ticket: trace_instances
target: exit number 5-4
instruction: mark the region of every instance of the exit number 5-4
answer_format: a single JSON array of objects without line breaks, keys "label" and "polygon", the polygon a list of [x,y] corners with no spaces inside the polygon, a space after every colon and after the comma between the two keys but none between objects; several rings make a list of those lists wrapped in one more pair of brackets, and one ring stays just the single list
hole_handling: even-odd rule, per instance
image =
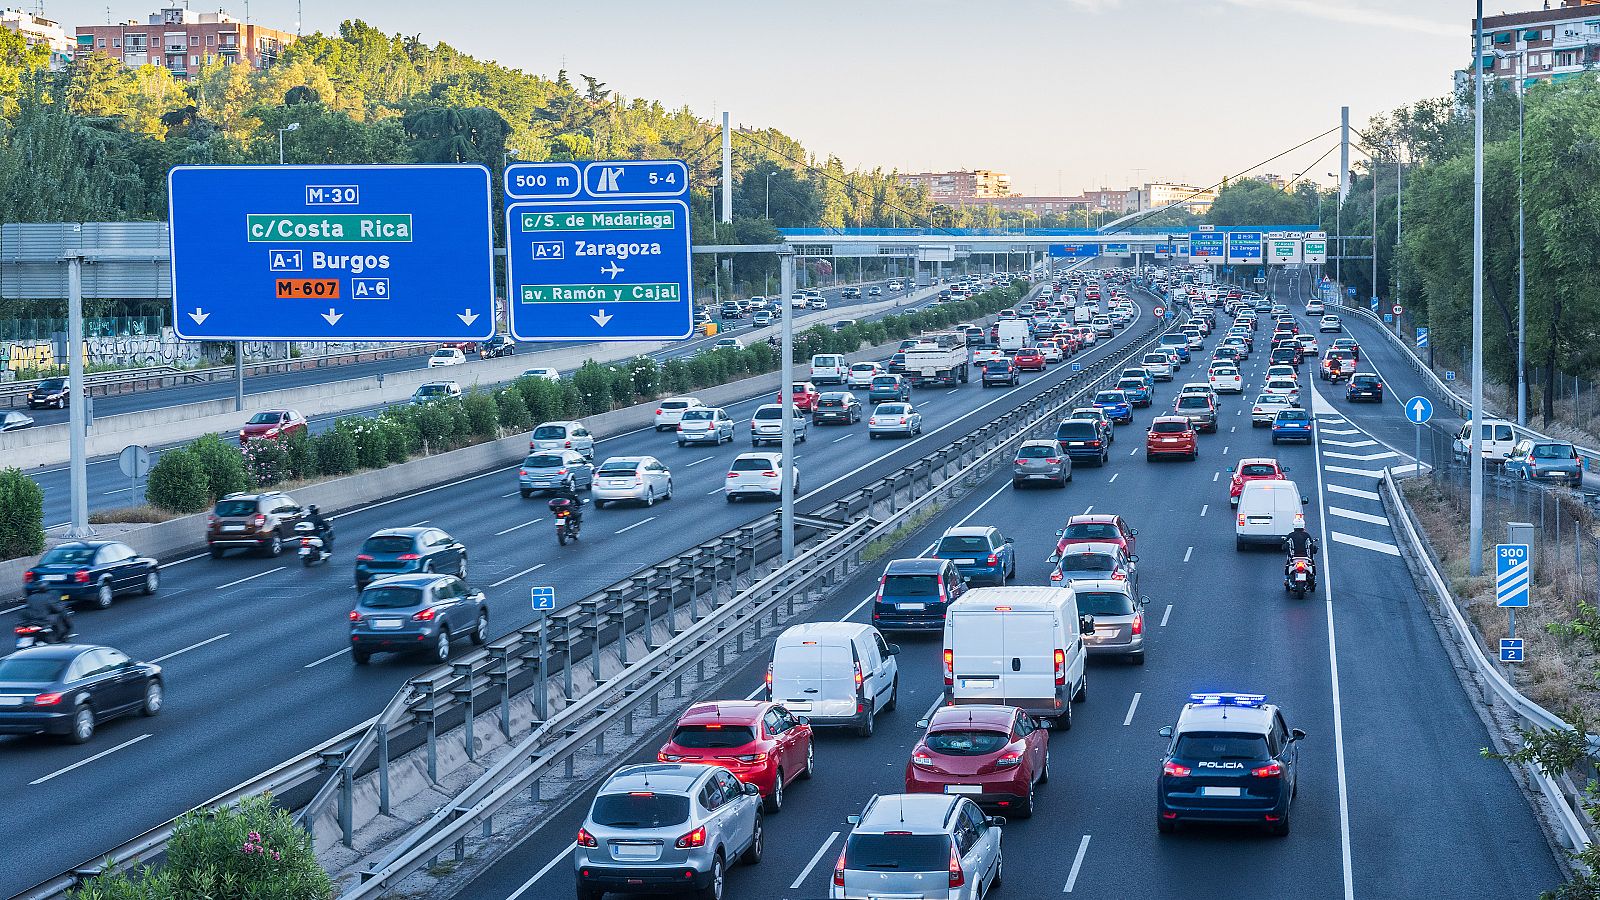
[{"label": "exit number 5-4", "polygon": [[661,184],[676,185],[676,173],[670,171],[665,173],[650,172],[648,178],[650,185]]}]

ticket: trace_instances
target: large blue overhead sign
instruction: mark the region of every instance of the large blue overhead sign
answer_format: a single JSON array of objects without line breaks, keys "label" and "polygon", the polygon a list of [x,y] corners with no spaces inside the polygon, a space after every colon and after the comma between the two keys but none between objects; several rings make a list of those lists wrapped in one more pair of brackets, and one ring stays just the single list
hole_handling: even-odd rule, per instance
[{"label": "large blue overhead sign", "polygon": [[1048,246],[1048,256],[1055,258],[1070,258],[1075,259],[1092,258],[1098,255],[1098,249],[1096,245],[1090,244],[1053,244]]},{"label": "large blue overhead sign", "polygon": [[687,166],[679,160],[517,163],[505,170],[508,297],[512,335],[522,341],[577,340],[668,340],[688,337],[692,331],[692,291]]},{"label": "large blue overhead sign", "polygon": [[1227,261],[1229,265],[1248,265],[1261,264],[1263,260],[1263,232],[1229,232],[1227,239]]},{"label": "large blue overhead sign", "polygon": [[1194,263],[1219,264],[1224,260],[1226,244],[1226,233],[1216,232],[1194,232],[1189,235],[1189,256]]},{"label": "large blue overhead sign", "polygon": [[485,340],[495,333],[492,220],[489,171],[481,166],[202,166],[174,168],[169,174],[169,211],[175,332],[190,340]]},{"label": "large blue overhead sign", "polygon": [[1126,256],[1131,255],[1130,246],[1128,243],[1104,243],[1101,251],[1106,255],[1119,256]]}]

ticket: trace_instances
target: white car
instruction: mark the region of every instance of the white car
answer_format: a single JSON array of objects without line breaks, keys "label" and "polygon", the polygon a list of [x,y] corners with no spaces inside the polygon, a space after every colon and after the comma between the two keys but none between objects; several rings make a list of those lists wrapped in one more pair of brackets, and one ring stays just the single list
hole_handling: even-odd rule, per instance
[{"label": "white car", "polygon": [[884,368],[877,362],[860,362],[851,365],[846,381],[849,387],[866,389],[871,387],[872,379],[878,375],[884,374]]},{"label": "white car", "polygon": [[1278,378],[1291,380],[1298,384],[1299,378],[1298,372],[1294,367],[1285,365],[1276,365],[1268,368],[1266,375],[1267,380]]},{"label": "white car", "polygon": [[1305,307],[1305,314],[1308,316],[1322,315],[1325,311],[1324,303],[1320,300],[1310,300]]},{"label": "white car", "polygon": [[1172,381],[1173,373],[1170,359],[1165,352],[1154,351],[1144,355],[1140,362],[1140,366],[1150,373],[1151,377],[1157,381]]},{"label": "white car", "polygon": [[1338,316],[1329,314],[1322,317],[1319,326],[1319,332],[1325,332],[1342,333],[1342,322]]},{"label": "white car", "polygon": [[1041,342],[1039,348],[1047,363],[1057,363],[1062,361],[1064,357],[1060,345],[1051,340]]},{"label": "white car", "polygon": [[560,375],[557,369],[545,367],[539,367],[526,370],[518,377],[538,379],[555,382],[560,381]]},{"label": "white car", "polygon": [[602,508],[608,503],[622,501],[635,501],[649,507],[659,500],[670,500],[673,493],[672,477],[667,467],[653,456],[608,457],[594,473],[591,489],[596,508]]},{"label": "white car", "polygon": [[808,309],[815,310],[824,310],[828,309],[828,304],[826,298],[819,296],[813,296],[808,299],[806,305]]},{"label": "white car", "polygon": [[1276,394],[1288,397],[1292,405],[1299,406],[1300,388],[1298,382],[1280,378],[1278,379],[1269,379],[1263,387],[1263,394]]},{"label": "white car", "polygon": [[[774,403],[761,405],[754,412],[750,423],[751,445],[757,447],[764,443],[781,444],[783,439],[782,424],[783,408],[781,404]],[[795,443],[803,443],[806,439],[809,421],[809,416],[795,409],[791,414],[791,428]]]},{"label": "white car", "polygon": [[428,360],[427,367],[432,368],[452,366],[465,364],[466,358],[463,352],[456,348],[438,348]]},{"label": "white car", "polygon": [[922,430],[922,415],[910,403],[890,402],[876,406],[868,422],[869,437],[874,439],[882,435],[899,434],[907,437],[920,434]]},{"label": "white car", "polygon": [[895,280],[888,283],[888,289],[892,292],[896,292],[904,290],[904,285],[901,281]]},{"label": "white car", "polygon": [[706,405],[696,397],[672,397],[660,401],[654,414],[654,423],[656,431],[675,430],[681,422],[685,411],[694,408],[701,408]]},{"label": "white car", "polygon": [[1209,381],[1215,391],[1219,393],[1242,393],[1243,385],[1242,376],[1236,367],[1220,367],[1212,370],[1209,376]]},{"label": "white car", "polygon": [[[750,452],[740,454],[735,458],[725,479],[724,494],[729,503],[746,496],[777,497],[781,494],[781,454],[770,452]],[[798,468],[791,466],[791,476],[796,496],[800,494],[800,474]]]},{"label": "white car", "polygon": [[807,304],[807,299],[805,295],[800,293],[791,294],[790,305],[792,309],[805,309]]},{"label": "white car", "polygon": [[1252,427],[1262,427],[1271,425],[1278,412],[1282,410],[1292,408],[1297,405],[1289,395],[1277,393],[1264,393],[1259,395],[1252,409]]},{"label": "white car", "polygon": [[717,340],[713,346],[713,350],[730,349],[743,349],[743,344],[739,339],[734,337],[725,337]]}]

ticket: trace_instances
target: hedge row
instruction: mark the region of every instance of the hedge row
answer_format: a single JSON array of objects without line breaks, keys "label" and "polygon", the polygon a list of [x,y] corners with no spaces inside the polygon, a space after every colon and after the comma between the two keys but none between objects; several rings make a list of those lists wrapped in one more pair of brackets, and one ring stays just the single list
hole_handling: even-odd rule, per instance
[{"label": "hedge row", "polygon": [[[312,437],[300,432],[282,441],[253,441],[242,452],[211,434],[183,448],[166,451],[151,469],[145,497],[152,505],[176,513],[200,512],[228,493],[373,469],[498,438],[543,422],[595,415],[666,395],[681,394],[773,371],[779,365],[776,349],[762,341],[744,348],[722,348],[660,363],[648,356],[610,365],[590,361],[560,381],[524,377],[500,389],[470,391],[462,396],[418,405],[392,406],[375,417],[351,416],[338,418],[332,429]],[[848,326],[837,331],[817,326],[795,336],[795,361],[807,362],[814,353],[845,353],[990,314],[1014,304],[1026,291],[1026,283],[1019,282],[978,294],[971,299]]]}]

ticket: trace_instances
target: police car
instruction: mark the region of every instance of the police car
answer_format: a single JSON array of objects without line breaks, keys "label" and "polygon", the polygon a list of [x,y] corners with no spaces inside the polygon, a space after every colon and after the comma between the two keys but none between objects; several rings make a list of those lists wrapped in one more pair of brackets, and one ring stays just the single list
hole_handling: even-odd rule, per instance
[{"label": "police car", "polygon": [[1183,821],[1258,823],[1276,836],[1289,834],[1290,808],[1296,793],[1298,744],[1306,735],[1301,729],[1288,729],[1282,711],[1260,694],[1222,692],[1191,694],[1175,726],[1164,726],[1158,734],[1170,739],[1157,788],[1157,829],[1170,834]]}]

